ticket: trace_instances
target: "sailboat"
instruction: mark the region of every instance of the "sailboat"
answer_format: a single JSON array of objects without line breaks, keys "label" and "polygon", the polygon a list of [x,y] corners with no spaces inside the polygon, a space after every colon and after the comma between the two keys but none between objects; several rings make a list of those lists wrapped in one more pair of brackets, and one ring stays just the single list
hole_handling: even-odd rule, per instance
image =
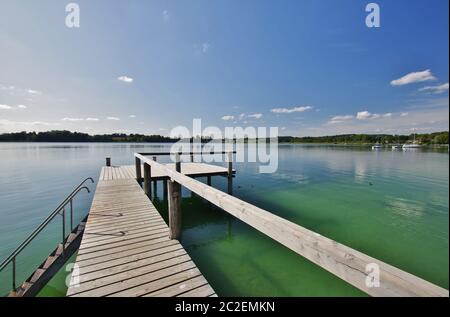
[{"label": "sailboat", "polygon": [[405,144],[401,147],[404,149],[418,149],[422,146],[416,142],[415,133],[413,135],[413,143],[411,144]]},{"label": "sailboat", "polygon": [[401,149],[402,147],[401,143],[400,145],[400,141],[398,138],[397,143],[393,144],[392,146],[392,150],[394,150]]},{"label": "sailboat", "polygon": [[372,150],[375,150],[382,149],[382,145],[378,142],[376,144],[372,146]]}]

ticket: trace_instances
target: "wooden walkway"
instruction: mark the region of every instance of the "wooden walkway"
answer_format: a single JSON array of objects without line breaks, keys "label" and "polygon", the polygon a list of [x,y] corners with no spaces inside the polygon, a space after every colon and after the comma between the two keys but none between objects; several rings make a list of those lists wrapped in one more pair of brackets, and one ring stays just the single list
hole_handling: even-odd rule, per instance
[{"label": "wooden walkway", "polygon": [[168,227],[156,209],[136,181],[131,167],[103,167],[85,229],[67,295],[72,296],[196,296],[200,297],[216,296],[214,291],[181,245],[177,240],[170,240]]},{"label": "wooden walkway", "polygon": [[[225,167],[201,163],[183,163],[181,172],[186,175],[192,177],[217,176],[228,176],[228,169]],[[136,169],[135,165],[129,165],[127,166],[117,166],[103,167],[100,176],[99,180],[131,179],[136,179]],[[168,179],[168,175],[161,170],[155,169],[152,173],[151,180],[161,180]],[[168,168],[175,171],[175,164],[163,164]],[[143,166],[141,164],[141,175],[144,175]],[[233,169],[233,173],[235,172]]]}]

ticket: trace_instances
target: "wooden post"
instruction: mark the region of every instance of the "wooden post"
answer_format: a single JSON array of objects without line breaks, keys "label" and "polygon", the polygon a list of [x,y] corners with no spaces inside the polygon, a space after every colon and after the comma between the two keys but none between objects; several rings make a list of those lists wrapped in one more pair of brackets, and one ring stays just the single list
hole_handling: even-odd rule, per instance
[{"label": "wooden post", "polygon": [[180,153],[177,153],[176,156],[176,164],[175,162],[176,171],[181,173],[181,166]]},{"label": "wooden post", "polygon": [[[157,183],[156,178],[153,182],[153,196],[156,197],[157,197]],[[152,157],[153,161],[157,162],[155,161],[157,161],[157,157],[155,156]]]},{"label": "wooden post", "polygon": [[232,195],[232,181],[233,177],[232,162],[232,152],[229,152],[228,155],[228,176],[227,174],[228,182],[228,194]]},{"label": "wooden post", "polygon": [[168,183],[167,179],[164,179],[163,182],[163,200],[167,200],[168,198]]},{"label": "wooden post", "polygon": [[207,185],[210,186],[212,185],[212,178],[209,174],[209,176],[207,176]]},{"label": "wooden post", "polygon": [[135,157],[136,174],[136,179],[139,183],[140,184],[142,183],[141,166],[141,160],[139,158]]},{"label": "wooden post", "polygon": [[144,191],[147,196],[151,199],[151,167],[149,164],[145,163],[144,164]]},{"label": "wooden post", "polygon": [[170,239],[175,239],[179,240],[181,236],[181,185],[169,179],[168,184],[168,196],[169,194],[168,200],[169,222],[169,235]]},{"label": "wooden post", "polygon": [[[180,239],[181,235],[181,185],[169,179],[168,184],[168,200],[169,222],[169,235],[170,239]],[[178,152],[176,155],[176,164],[175,164],[177,172],[181,172],[181,166],[180,155]]]},{"label": "wooden post", "polygon": [[111,158],[110,157],[106,157],[106,166],[109,167],[111,166]]}]

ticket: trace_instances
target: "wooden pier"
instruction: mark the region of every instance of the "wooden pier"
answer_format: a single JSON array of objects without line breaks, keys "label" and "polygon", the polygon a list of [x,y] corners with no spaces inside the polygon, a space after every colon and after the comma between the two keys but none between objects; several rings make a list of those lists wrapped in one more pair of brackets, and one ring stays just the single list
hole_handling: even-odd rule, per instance
[{"label": "wooden pier", "polygon": [[85,229],[67,295],[74,296],[217,296],[213,290],[182,246],[177,240],[170,240],[168,227],[154,206],[133,177],[127,173],[129,167],[103,167]]}]

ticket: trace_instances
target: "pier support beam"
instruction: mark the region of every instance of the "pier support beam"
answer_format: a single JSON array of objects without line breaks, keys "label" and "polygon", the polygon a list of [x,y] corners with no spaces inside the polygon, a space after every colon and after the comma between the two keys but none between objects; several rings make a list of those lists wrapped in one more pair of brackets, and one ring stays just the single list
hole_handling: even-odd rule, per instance
[{"label": "pier support beam", "polygon": [[142,181],[141,168],[141,160],[139,158],[135,157],[136,176],[136,179],[141,186]]},{"label": "pier support beam", "polygon": [[232,162],[233,156],[232,158],[233,153],[231,152],[229,152],[228,155],[228,172],[227,176],[228,182],[228,194],[232,195],[232,185],[233,177]]},{"label": "pier support beam", "polygon": [[212,177],[211,176],[207,176],[207,185],[210,186],[212,185]]},{"label": "pier support beam", "polygon": [[163,181],[163,200],[167,200],[168,198],[168,182],[165,178]]},{"label": "pier support beam", "polygon": [[106,157],[106,166],[109,167],[111,166],[111,158],[110,157]]},{"label": "pier support beam", "polygon": [[144,191],[147,196],[151,199],[151,167],[149,164],[145,163],[144,164]]},{"label": "pier support beam", "polygon": [[[175,181],[169,180],[168,183],[168,200],[169,222],[169,235],[170,239],[175,239],[180,240],[181,236],[181,227],[182,221],[181,206],[181,185]],[[181,171],[181,166],[180,157],[178,153],[176,156],[176,171],[179,172]]]}]

